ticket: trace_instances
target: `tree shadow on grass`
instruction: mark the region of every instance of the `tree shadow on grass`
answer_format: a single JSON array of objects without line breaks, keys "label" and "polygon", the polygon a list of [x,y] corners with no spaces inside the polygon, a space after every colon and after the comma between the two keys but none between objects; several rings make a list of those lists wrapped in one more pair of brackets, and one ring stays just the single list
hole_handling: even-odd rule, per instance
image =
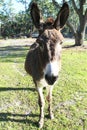
[{"label": "tree shadow on grass", "polygon": [[61,47],[64,49],[75,48],[77,46],[73,45],[68,45]]},{"label": "tree shadow on grass", "polygon": [[5,91],[23,91],[21,90],[32,91],[33,92],[37,90],[34,88],[17,88],[5,87],[1,87],[0,90],[0,92]]},{"label": "tree shadow on grass", "polygon": [[[0,115],[0,122],[10,122],[8,121],[16,123],[28,124],[31,124],[33,126],[38,127],[38,122],[36,121],[35,120],[36,117],[40,117],[36,114],[32,114],[32,110],[27,114],[17,114],[6,112],[1,112]],[[11,91],[24,91],[22,90],[26,91],[30,91],[33,92],[37,90],[34,88],[15,88],[7,87],[9,88],[5,87],[4,88],[0,88],[0,92],[3,92],[1,91],[5,92],[8,91],[6,92]],[[32,120],[31,118],[32,116]]]},{"label": "tree shadow on grass", "polygon": [[0,122],[9,122],[7,121],[18,123],[27,124],[25,123],[32,124],[32,126],[38,127],[38,122],[37,122],[33,120],[29,119],[29,117],[32,117],[34,119],[36,117],[38,117],[38,115],[34,114],[30,113],[32,114],[19,114],[7,113],[2,113],[4,112],[0,113]]},{"label": "tree shadow on grass", "polygon": [[[29,49],[29,46],[7,46],[5,47],[0,47],[0,54],[1,60],[0,61],[3,62],[14,62],[16,58],[25,58],[26,57],[26,53]],[[18,61],[17,60],[17,62],[18,62]],[[19,62],[20,62],[20,61],[19,60]]]},{"label": "tree shadow on grass", "polygon": [[24,46],[20,45],[22,46],[18,45],[20,46],[16,45],[18,46],[10,46],[0,47],[0,51],[19,51],[28,50],[30,46],[22,45]]}]

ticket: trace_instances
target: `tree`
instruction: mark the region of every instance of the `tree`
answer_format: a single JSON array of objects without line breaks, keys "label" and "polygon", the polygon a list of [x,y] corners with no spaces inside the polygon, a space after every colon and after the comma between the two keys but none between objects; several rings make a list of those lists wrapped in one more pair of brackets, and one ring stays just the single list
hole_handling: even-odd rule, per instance
[{"label": "tree", "polygon": [[[72,23],[71,25],[71,21],[68,21],[67,24],[69,26],[75,37],[75,45],[78,46],[82,45],[84,41],[86,27],[87,19],[87,8],[84,7],[87,5],[86,0],[82,0],[74,1],[76,0],[71,0],[73,7],[78,17],[79,23],[78,22],[78,26],[76,29],[73,25]],[[57,7],[60,5],[54,0],[52,0],[54,5]]]},{"label": "tree", "polygon": [[[30,26],[30,17],[29,13],[27,9],[28,6],[26,2],[26,6],[25,10],[20,12],[16,14],[14,13],[15,11],[13,9],[12,0],[8,0],[7,2],[4,2],[4,0],[2,0],[1,4],[0,2],[1,7],[0,14],[0,35],[5,38],[6,37],[17,37],[26,36],[24,35],[29,36]],[[29,0],[22,0],[22,2],[27,1]]]},{"label": "tree", "polygon": [[[22,3],[24,5],[25,9],[25,10],[19,13],[20,15],[21,24],[23,24],[22,30],[23,28],[23,33],[26,33],[24,34],[29,33],[30,21],[30,15],[28,7],[29,1],[30,0],[15,0],[18,2]],[[20,14],[23,13],[23,15]]]},{"label": "tree", "polygon": [[5,0],[0,0],[0,7],[3,5],[4,1]]},{"label": "tree", "polygon": [[[7,27],[9,31],[10,31],[9,25],[11,24],[14,16],[14,13],[13,12],[14,12],[13,7],[12,7],[12,0],[8,0],[8,1],[2,0],[0,1],[0,6],[1,8],[0,8],[0,35],[2,35],[2,29],[4,31],[4,27]],[[6,30],[6,32],[9,32]],[[10,22],[10,23],[9,22]],[[9,24],[8,24],[9,23]]]}]

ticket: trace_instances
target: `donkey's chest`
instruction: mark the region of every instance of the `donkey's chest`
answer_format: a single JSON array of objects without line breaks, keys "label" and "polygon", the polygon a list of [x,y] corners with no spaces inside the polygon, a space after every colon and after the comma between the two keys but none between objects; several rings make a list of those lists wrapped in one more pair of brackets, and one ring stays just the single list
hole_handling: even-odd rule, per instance
[{"label": "donkey's chest", "polygon": [[45,78],[43,78],[38,81],[37,82],[37,86],[40,87],[50,87],[46,81]]}]

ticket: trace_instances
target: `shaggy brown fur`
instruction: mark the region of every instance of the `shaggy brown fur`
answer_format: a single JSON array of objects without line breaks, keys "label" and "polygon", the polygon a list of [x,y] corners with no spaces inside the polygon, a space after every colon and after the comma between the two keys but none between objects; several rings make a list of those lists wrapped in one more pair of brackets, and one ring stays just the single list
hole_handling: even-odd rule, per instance
[{"label": "shaggy brown fur", "polygon": [[35,80],[39,81],[43,76],[43,70],[46,65],[49,61],[54,59],[55,55],[55,47],[57,43],[58,42],[62,42],[63,38],[63,37],[60,32],[56,31],[56,29],[52,29],[50,30],[51,31],[47,30],[40,36],[39,37],[36,41],[30,48],[30,50],[27,55],[25,63],[25,68],[26,72],[30,74],[33,78],[34,81],[37,81]]},{"label": "shaggy brown fur", "polygon": [[28,73],[32,76],[34,81],[39,81],[43,76],[43,69],[48,61],[48,57],[46,53],[42,52],[42,51],[39,44],[37,42],[33,44],[30,48],[30,50],[27,55],[25,63],[25,69],[27,72]]},{"label": "shaggy brown fur", "polygon": [[63,5],[60,11],[57,16],[56,20],[53,20],[53,18],[48,18],[44,23],[40,12],[40,11],[36,3],[33,3],[31,7],[31,15],[33,22],[35,26],[38,30],[39,32],[39,36],[34,44],[32,45],[31,46],[28,53],[26,57],[25,64],[25,68],[26,72],[32,76],[34,82],[38,92],[38,101],[40,108],[40,114],[39,127],[42,128],[44,123],[44,109],[45,103],[43,93],[43,87],[46,86],[48,90],[47,99],[48,103],[48,107],[50,118],[53,119],[54,117],[52,110],[52,92],[53,86],[58,77],[61,63],[60,57],[61,53],[61,45],[63,38],[62,34],[61,34],[60,30],[64,25],[65,24],[69,14],[69,8],[67,4],[68,3],[63,4]]}]

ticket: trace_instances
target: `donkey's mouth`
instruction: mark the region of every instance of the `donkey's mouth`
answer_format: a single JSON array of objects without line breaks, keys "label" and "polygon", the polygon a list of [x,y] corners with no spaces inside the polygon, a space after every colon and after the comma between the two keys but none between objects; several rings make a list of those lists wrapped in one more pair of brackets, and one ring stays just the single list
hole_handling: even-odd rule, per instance
[{"label": "donkey's mouth", "polygon": [[51,75],[53,76],[45,75],[45,78],[47,82],[49,85],[53,85],[57,79],[58,77],[59,76],[55,76]]}]

